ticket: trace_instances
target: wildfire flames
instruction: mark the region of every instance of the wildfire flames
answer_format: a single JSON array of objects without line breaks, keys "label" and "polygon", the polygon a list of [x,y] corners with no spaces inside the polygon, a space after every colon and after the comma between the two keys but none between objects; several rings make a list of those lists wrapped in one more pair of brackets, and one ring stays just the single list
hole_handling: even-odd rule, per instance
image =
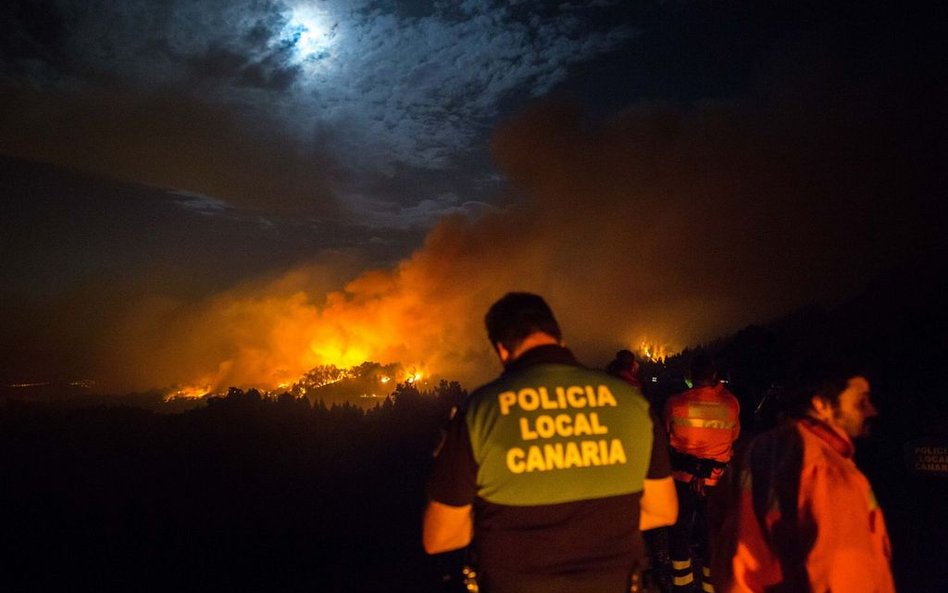
[{"label": "wildfire flames", "polygon": [[[319,396],[321,389],[347,381],[351,385],[346,389],[352,396],[369,397],[387,397],[397,383],[416,384],[424,382],[427,374],[415,369],[406,370],[402,365],[397,363],[382,365],[378,363],[366,362],[360,365],[345,369],[330,365],[322,365],[311,370],[291,383],[281,383],[272,390],[264,389],[263,393],[270,396],[289,393],[298,397]],[[171,389],[166,396],[165,401],[181,398],[192,399],[217,394],[210,385],[200,387],[194,386]]]},{"label": "wildfire flames", "polygon": [[177,398],[200,398],[213,392],[208,384],[203,387],[189,386],[172,389],[165,397],[165,401]]},{"label": "wildfire flames", "polygon": [[[391,391],[397,383],[415,383],[434,377],[480,381],[498,369],[483,333],[480,316],[487,306],[486,292],[468,299],[465,292],[451,288],[451,281],[418,282],[432,263],[423,251],[391,273],[372,272],[347,285],[343,291],[330,293],[323,308],[312,304],[298,291],[281,298],[231,300],[223,297],[206,311],[205,323],[240,331],[243,341],[235,343],[231,358],[217,365],[217,373],[203,375],[194,385],[172,389],[168,397],[196,397],[223,392],[231,385],[254,386],[269,391],[310,395],[317,389],[345,379],[360,378],[368,361],[380,361],[373,382],[363,384],[367,393]],[[635,349],[644,360],[659,361],[672,354],[671,346],[644,337]],[[245,330],[235,319],[253,320],[252,326],[267,329],[257,334]],[[401,360],[417,360],[404,365]],[[605,342],[603,352],[610,351]]]},{"label": "wildfire flames", "polygon": [[[379,389],[409,380],[445,378],[472,388],[496,375],[500,368],[485,335],[482,318],[489,305],[508,291],[528,291],[544,295],[556,313],[568,345],[586,365],[604,366],[620,348],[636,350],[644,360],[661,361],[682,344],[694,344],[719,336],[722,331],[787,310],[798,296],[784,288],[777,295],[768,292],[772,274],[755,274],[759,254],[770,251],[739,244],[753,239],[735,214],[753,215],[759,207],[753,187],[740,189],[753,198],[713,212],[719,234],[731,238],[710,251],[702,241],[711,215],[695,205],[726,203],[736,189],[727,183],[709,183],[717,159],[732,162],[751,160],[767,171],[758,154],[744,154],[744,142],[734,142],[723,157],[717,139],[712,152],[685,159],[662,159],[682,152],[689,130],[682,120],[680,134],[662,135],[648,111],[628,113],[622,123],[589,138],[579,120],[572,131],[562,113],[525,115],[496,136],[495,154],[518,196],[513,201],[502,196],[476,220],[458,215],[444,217],[429,233],[422,247],[390,269],[359,272],[358,253],[323,252],[305,266],[186,304],[158,298],[141,303],[117,324],[98,357],[109,365],[100,371],[118,390],[177,384],[179,393],[221,392],[230,386],[292,389],[310,370],[326,365],[348,370],[369,361],[401,365],[404,374],[378,378]],[[781,276],[775,281],[782,287],[803,285]],[[768,270],[797,270],[768,260]],[[756,233],[768,242],[773,238],[767,233]]]},{"label": "wildfire flames", "polygon": [[[311,369],[328,366],[346,370],[374,360],[383,365],[398,364],[401,370],[378,378],[379,389],[434,376],[458,381],[473,387],[495,375],[499,367],[484,333],[482,316],[492,302],[509,290],[527,290],[546,295],[561,321],[568,342],[587,364],[604,365],[620,344],[617,328],[629,327],[637,318],[626,316],[622,291],[611,293],[608,281],[594,306],[603,308],[591,319],[592,306],[580,295],[572,295],[553,286],[559,268],[575,267],[576,263],[552,260],[537,265],[537,241],[513,241],[497,234],[507,227],[491,216],[477,223],[455,218],[444,221],[429,235],[425,246],[394,269],[367,272],[320,300],[319,278],[325,271],[317,265],[295,271],[273,281],[244,287],[216,296],[194,311],[166,311],[133,317],[124,329],[127,341],[145,363],[123,367],[129,371],[147,370],[152,377],[178,377],[172,397],[194,397],[226,391],[229,386],[292,390]],[[640,354],[653,360],[666,356],[669,348],[654,340],[641,342]],[[159,344],[138,344],[134,338],[141,335],[159,336],[170,328],[175,338]],[[141,383],[149,379],[133,375],[130,380]]]},{"label": "wildfire flames", "polygon": [[663,361],[667,358],[675,353],[671,346],[646,339],[641,340],[638,350],[638,354],[642,357],[650,361],[655,362]]}]

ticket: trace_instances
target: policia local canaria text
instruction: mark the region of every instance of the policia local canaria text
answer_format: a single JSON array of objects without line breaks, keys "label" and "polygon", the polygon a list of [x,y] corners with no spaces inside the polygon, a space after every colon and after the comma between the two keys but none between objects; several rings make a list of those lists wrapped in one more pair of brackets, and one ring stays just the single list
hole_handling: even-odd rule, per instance
[{"label": "policia local canaria text", "polygon": [[[523,416],[519,418],[520,435],[526,446],[509,448],[506,455],[507,468],[513,473],[519,473],[605,465],[626,464],[627,458],[620,439],[606,437],[610,430],[601,421],[598,413],[592,409],[617,406],[616,399],[607,386],[574,386],[556,387],[552,393],[545,387],[527,387],[516,391],[506,391],[497,395],[501,415],[508,415],[517,411],[532,412],[540,409],[552,412],[533,417]],[[526,445],[531,442],[555,437],[565,438],[578,437],[592,437],[585,439]]]}]

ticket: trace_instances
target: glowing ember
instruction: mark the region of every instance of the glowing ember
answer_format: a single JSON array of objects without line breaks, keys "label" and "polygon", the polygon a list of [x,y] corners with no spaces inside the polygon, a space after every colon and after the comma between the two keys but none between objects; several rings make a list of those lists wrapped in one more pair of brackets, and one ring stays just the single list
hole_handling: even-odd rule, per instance
[{"label": "glowing ember", "polygon": [[178,388],[170,392],[165,396],[164,401],[168,402],[174,399],[181,398],[191,399],[200,398],[208,395],[211,391],[210,385],[206,385],[202,387],[192,386]]}]

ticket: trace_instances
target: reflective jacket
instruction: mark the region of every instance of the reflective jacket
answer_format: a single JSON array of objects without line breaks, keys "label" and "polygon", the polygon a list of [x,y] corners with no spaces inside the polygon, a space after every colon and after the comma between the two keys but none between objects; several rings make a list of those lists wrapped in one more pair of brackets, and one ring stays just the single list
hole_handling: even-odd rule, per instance
[{"label": "reflective jacket", "polygon": [[[732,562],[733,582],[721,590],[727,593],[762,593],[766,591],[803,591],[807,582],[811,593],[894,593],[895,589],[890,567],[891,549],[884,519],[867,479],[858,469],[851,458],[853,449],[848,437],[815,420],[802,420],[795,424],[802,441],[802,459],[797,500],[797,515],[792,523],[795,538],[779,534],[780,510],[775,502],[762,518],[773,536],[769,545],[755,513],[751,477],[744,475],[737,518],[737,547]],[[799,555],[803,557],[803,562],[785,562],[791,571],[796,567],[797,575],[784,575],[782,562],[773,549],[785,544],[790,538],[802,542]]]},{"label": "reflective jacket", "polygon": [[[722,383],[711,386],[699,386],[669,398],[666,404],[664,416],[672,450],[701,459],[707,459],[724,463],[730,461],[733,451],[733,444],[740,434],[739,412],[740,408],[737,398],[723,387]],[[723,468],[717,468],[705,480],[705,485],[715,485],[723,472]],[[691,481],[692,474],[677,468],[673,473],[676,480]]]}]

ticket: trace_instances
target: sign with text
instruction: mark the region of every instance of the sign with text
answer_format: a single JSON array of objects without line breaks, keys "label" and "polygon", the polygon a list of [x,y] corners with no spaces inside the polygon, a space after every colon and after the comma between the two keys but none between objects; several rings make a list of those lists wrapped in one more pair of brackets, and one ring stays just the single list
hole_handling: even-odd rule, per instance
[{"label": "sign with text", "polygon": [[919,439],[905,444],[904,449],[906,466],[909,472],[919,475],[948,477],[948,436],[944,437],[935,437]]}]

